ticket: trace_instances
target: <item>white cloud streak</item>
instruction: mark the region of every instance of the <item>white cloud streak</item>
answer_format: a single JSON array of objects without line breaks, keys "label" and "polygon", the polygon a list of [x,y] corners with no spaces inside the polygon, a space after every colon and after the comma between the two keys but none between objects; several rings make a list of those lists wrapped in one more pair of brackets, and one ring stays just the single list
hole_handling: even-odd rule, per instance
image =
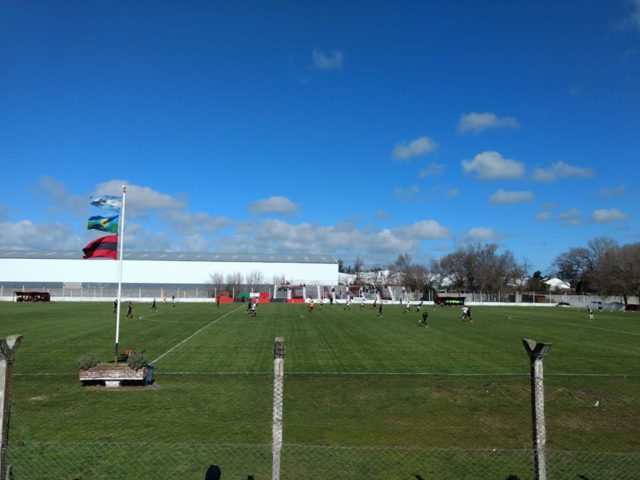
[{"label": "white cloud streak", "polygon": [[595,223],[609,223],[614,222],[623,221],[628,217],[625,213],[615,208],[610,209],[598,209],[592,212],[591,221]]},{"label": "white cloud streak", "polygon": [[504,128],[519,128],[519,124],[515,117],[499,117],[493,113],[487,112],[483,113],[471,113],[462,115],[458,123],[458,131],[461,133],[466,133],[470,132],[479,133],[487,129]]},{"label": "white cloud streak", "polygon": [[467,241],[486,241],[491,240],[497,238],[497,234],[493,228],[485,227],[473,227],[468,232],[463,235],[463,239]]},{"label": "white cloud streak", "polygon": [[562,161],[558,161],[548,168],[536,168],[533,174],[533,180],[541,182],[553,182],[560,179],[571,178],[588,178],[593,176],[594,174],[593,170],[589,168],[584,168],[573,166]]},{"label": "white cloud streak", "polygon": [[609,188],[604,187],[599,190],[599,195],[603,197],[620,197],[624,195],[625,191],[625,187],[624,183],[619,185],[615,187]]},{"label": "white cloud streak", "polygon": [[511,204],[515,204],[529,202],[533,200],[533,196],[532,192],[528,191],[507,191],[502,189],[498,189],[489,199],[490,203],[496,205]]},{"label": "white cloud streak", "polygon": [[313,62],[313,66],[318,70],[327,71],[339,69],[342,69],[344,65],[344,53],[339,50],[334,50],[329,53],[326,53],[320,49],[316,49],[312,52]]},{"label": "white cloud streak", "polygon": [[475,156],[473,160],[462,160],[463,171],[467,174],[476,173],[477,178],[483,180],[510,179],[516,179],[521,177],[524,173],[524,165],[520,162],[515,160],[503,158],[499,152],[493,151],[485,151]]},{"label": "white cloud streak", "polygon": [[422,178],[433,176],[439,176],[443,174],[446,165],[436,163],[432,163],[420,169],[419,176]]},{"label": "white cloud streak", "polygon": [[274,213],[284,215],[298,213],[298,206],[288,198],[284,196],[271,196],[271,197],[253,202],[249,207],[250,214],[269,214]]},{"label": "white cloud streak", "polygon": [[582,223],[580,216],[580,210],[576,208],[572,208],[558,214],[557,217],[561,224],[568,226],[578,225]]},{"label": "white cloud streak", "polygon": [[407,160],[425,155],[433,151],[437,148],[437,143],[428,137],[426,136],[422,136],[407,142],[401,142],[396,145],[392,153],[393,158],[400,161]]},{"label": "white cloud streak", "polygon": [[416,200],[421,192],[421,189],[416,185],[406,188],[400,187],[396,187],[393,191],[393,195],[397,198],[401,200],[408,201],[412,201]]}]

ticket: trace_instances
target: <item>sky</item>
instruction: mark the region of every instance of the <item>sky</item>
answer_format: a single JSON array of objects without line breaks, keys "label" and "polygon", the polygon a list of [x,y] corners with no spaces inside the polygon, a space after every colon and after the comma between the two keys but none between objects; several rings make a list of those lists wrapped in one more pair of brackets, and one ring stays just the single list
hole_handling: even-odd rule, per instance
[{"label": "sky", "polygon": [[640,0],[506,1],[307,1],[303,2],[201,1],[3,0],[0,15],[0,249],[80,250],[102,232],[86,229],[88,217],[104,213],[88,204],[90,194],[119,194],[126,184],[125,249],[133,251],[185,251],[237,253],[328,253],[350,265],[358,256],[366,267],[385,266],[404,253],[423,265],[470,244],[494,242],[534,269],[549,273],[555,256],[599,236],[610,237],[622,244],[640,241],[639,201],[640,127]]}]

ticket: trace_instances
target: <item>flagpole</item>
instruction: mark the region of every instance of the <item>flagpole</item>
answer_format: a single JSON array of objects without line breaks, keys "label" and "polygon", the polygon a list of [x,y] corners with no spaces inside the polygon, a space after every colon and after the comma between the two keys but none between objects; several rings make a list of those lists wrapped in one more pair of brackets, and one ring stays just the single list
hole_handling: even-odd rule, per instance
[{"label": "flagpole", "polygon": [[119,335],[120,321],[121,303],[122,281],[123,258],[124,242],[125,213],[126,195],[126,185],[122,185],[122,195],[121,212],[119,221],[118,250],[119,248],[118,261],[118,279],[117,302],[115,340],[115,362],[117,365],[119,353]]}]

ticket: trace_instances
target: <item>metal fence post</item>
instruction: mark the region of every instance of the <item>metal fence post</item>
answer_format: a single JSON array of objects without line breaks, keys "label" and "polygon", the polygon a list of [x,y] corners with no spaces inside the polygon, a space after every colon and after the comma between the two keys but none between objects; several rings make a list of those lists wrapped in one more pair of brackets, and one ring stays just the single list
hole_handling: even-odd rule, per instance
[{"label": "metal fence post", "polygon": [[280,480],[280,467],[281,453],[283,438],[283,373],[284,351],[284,337],[276,337],[274,341],[274,374],[273,407],[272,432],[272,480]]},{"label": "metal fence post", "polygon": [[550,351],[551,344],[538,342],[530,339],[521,339],[530,359],[531,385],[532,425],[532,435],[535,471],[535,476],[536,480],[547,480],[545,448],[546,446],[546,434],[544,404],[544,392],[543,361]]},{"label": "metal fence post", "polygon": [[12,387],[12,374],[15,351],[22,339],[22,335],[13,335],[0,340],[0,414],[1,436],[0,459],[0,480],[7,478],[8,467],[7,463],[8,459],[8,448],[9,430],[10,410]]}]

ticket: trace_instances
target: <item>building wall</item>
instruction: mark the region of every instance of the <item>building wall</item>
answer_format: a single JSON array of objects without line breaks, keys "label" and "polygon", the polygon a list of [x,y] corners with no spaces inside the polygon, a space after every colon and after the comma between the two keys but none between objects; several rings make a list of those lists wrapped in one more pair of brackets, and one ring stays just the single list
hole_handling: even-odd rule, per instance
[{"label": "building wall", "polygon": [[[291,283],[321,284],[328,285],[338,284],[338,264],[293,263],[231,262],[164,261],[124,260],[123,265],[123,283],[174,284],[205,284],[210,282],[210,275],[218,273],[225,276],[239,272],[245,277],[252,272],[261,272],[264,282],[271,283],[274,277],[283,277]],[[119,262],[110,260],[52,259],[0,259],[0,282],[71,282],[94,283],[117,283],[117,270]]]}]

